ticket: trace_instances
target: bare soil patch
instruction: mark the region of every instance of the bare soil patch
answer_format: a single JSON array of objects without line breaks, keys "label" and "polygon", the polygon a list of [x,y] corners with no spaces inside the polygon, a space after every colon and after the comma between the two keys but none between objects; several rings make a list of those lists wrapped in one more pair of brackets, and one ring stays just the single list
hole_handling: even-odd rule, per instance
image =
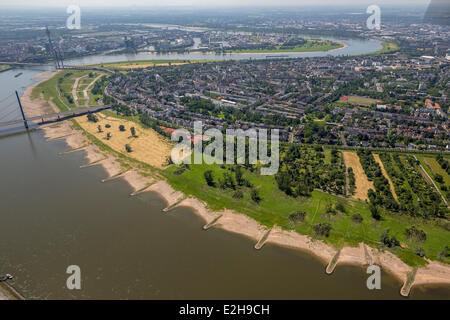
[{"label": "bare soil patch", "polygon": [[375,189],[373,183],[374,182],[369,181],[363,169],[358,156],[356,152],[348,151],[343,151],[343,154],[346,167],[352,167],[355,177],[355,182],[356,188],[354,193],[353,198],[363,200],[368,200],[368,193],[369,189]]},{"label": "bare soil patch", "polygon": [[[87,121],[87,117],[81,117],[76,120],[82,128],[116,151],[130,157],[142,162],[158,168],[163,168],[171,151],[170,143],[161,137],[152,129],[147,129],[132,121],[108,117],[101,114],[96,114],[98,122]],[[133,137],[130,130],[134,126],[137,136]],[[131,147],[132,152],[128,152],[125,148],[127,144]],[[119,127],[123,125],[126,131],[120,131]],[[106,138],[108,133],[112,134],[109,140]],[[102,132],[99,133],[98,126],[101,127]],[[111,128],[106,128],[107,124]]]}]

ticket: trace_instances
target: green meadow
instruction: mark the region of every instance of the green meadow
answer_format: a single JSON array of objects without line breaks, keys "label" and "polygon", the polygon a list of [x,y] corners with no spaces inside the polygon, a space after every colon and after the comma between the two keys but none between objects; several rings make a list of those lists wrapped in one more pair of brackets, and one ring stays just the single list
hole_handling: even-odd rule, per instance
[{"label": "green meadow", "polygon": [[[391,250],[396,254],[406,263],[413,266],[425,265],[426,261],[415,254],[414,249],[418,247],[423,248],[428,258],[436,259],[448,241],[448,231],[430,221],[392,213],[384,213],[381,221],[376,221],[372,217],[367,203],[325,193],[317,190],[313,191],[310,197],[291,197],[280,191],[273,176],[261,176],[258,171],[244,170],[244,175],[258,191],[262,199],[258,204],[251,199],[249,188],[242,187],[243,199],[234,198],[235,190],[228,189],[224,190],[218,186],[210,187],[205,181],[204,172],[210,169],[216,182],[225,172],[233,173],[233,166],[210,165],[204,164],[190,164],[187,169],[174,165],[162,171],[163,175],[174,188],[181,191],[187,195],[195,197],[207,203],[209,208],[216,211],[228,209],[245,214],[269,228],[276,225],[286,230],[293,230],[310,236],[314,239],[320,239],[338,248],[345,246],[357,246],[361,241],[375,248],[381,247],[380,237],[389,228],[391,236],[395,236],[400,242],[402,246]],[[427,238],[426,242],[417,242],[406,238],[405,229],[414,225],[426,232]],[[314,226],[320,223],[329,223],[332,227],[329,237],[318,237],[314,231]],[[289,220],[289,215],[299,211],[307,212],[303,223],[294,224]],[[338,203],[342,205],[343,211],[337,210],[335,214],[327,213],[329,206],[335,207]],[[353,214],[360,214],[363,219],[361,223],[356,223],[353,218]]]},{"label": "green meadow", "polygon": [[343,47],[343,45],[339,43],[325,40],[307,40],[306,44],[300,46],[296,46],[292,48],[282,48],[281,46],[277,46],[273,49],[252,49],[232,50],[228,50],[225,52],[232,53],[279,53],[288,52],[292,53],[299,52],[307,52],[328,51],[338,49]]}]

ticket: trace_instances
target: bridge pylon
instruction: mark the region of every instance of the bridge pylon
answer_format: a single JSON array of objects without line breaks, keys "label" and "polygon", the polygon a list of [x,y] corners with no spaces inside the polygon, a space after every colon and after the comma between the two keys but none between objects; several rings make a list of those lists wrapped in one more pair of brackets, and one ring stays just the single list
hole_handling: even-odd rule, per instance
[{"label": "bridge pylon", "polygon": [[17,89],[15,92],[18,102],[22,116],[25,128],[28,130],[29,129],[28,125],[24,112],[21,102],[20,98],[18,94]]},{"label": "bridge pylon", "polygon": [[49,44],[49,48],[50,54],[53,54],[55,61],[55,65],[56,69],[64,69],[64,65],[59,48],[54,46],[51,37],[50,31],[47,26],[46,28],[46,32],[48,39]]}]

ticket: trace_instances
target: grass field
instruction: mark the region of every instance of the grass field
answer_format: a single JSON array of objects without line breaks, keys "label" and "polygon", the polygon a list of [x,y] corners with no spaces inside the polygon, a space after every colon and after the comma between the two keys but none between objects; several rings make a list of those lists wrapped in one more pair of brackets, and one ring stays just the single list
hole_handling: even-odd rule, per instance
[{"label": "grass field", "polygon": [[[234,191],[221,189],[217,187],[210,187],[206,184],[203,174],[206,170],[212,170],[216,181],[229,168],[222,168],[218,165],[204,165],[190,165],[190,168],[179,174],[177,166],[172,166],[162,172],[172,186],[187,195],[191,195],[207,203],[211,209],[216,210],[229,209],[246,214],[267,227],[277,225],[285,229],[293,229],[300,233],[316,238],[313,228],[317,223],[329,223],[333,226],[329,237],[321,239],[337,248],[347,245],[355,246],[360,242],[364,242],[374,247],[379,247],[381,234],[388,228],[391,234],[396,236],[402,244],[403,248],[397,248],[394,252],[400,256],[402,260],[411,265],[422,265],[426,262],[414,254],[413,250],[417,247],[422,247],[430,258],[435,259],[445,246],[449,231],[417,218],[395,215],[385,215],[381,221],[375,221],[371,216],[368,205],[364,202],[347,199],[318,191],[314,191],[310,197],[294,198],[288,196],[279,190],[273,176],[261,176],[256,172],[246,170],[244,175],[259,191],[262,201],[257,204],[250,197],[250,192],[244,188],[244,198],[238,200],[233,197]],[[405,234],[405,229],[413,225],[420,226],[427,234],[428,238],[423,244],[408,240]],[[289,222],[289,215],[297,211],[306,211],[306,216],[304,222],[294,226]],[[346,212],[339,212],[335,215],[327,213],[328,206],[340,202],[344,207]],[[363,217],[363,221],[360,225],[352,221],[352,215],[358,212]]]},{"label": "grass field", "polygon": [[435,157],[429,157],[421,156],[421,161],[422,159],[425,165],[423,166],[426,170],[428,166],[428,168],[431,169],[431,175],[429,171],[430,177],[434,177],[434,175],[439,174],[443,176],[444,182],[447,186],[450,186],[450,177],[445,170],[443,170],[439,163],[437,161]]},{"label": "grass field", "polygon": [[0,65],[0,72],[11,68],[13,66],[9,65]]},{"label": "grass field", "polygon": [[381,103],[381,101],[379,100],[365,97],[357,96],[344,96],[346,97],[342,97],[340,101],[342,102],[346,102],[353,105],[370,106],[374,104]]},{"label": "grass field", "polygon": [[[417,157],[418,159],[422,165],[422,166],[439,189],[440,194],[449,201],[448,192],[447,190],[450,188],[450,177],[444,169],[440,165],[437,161],[435,157],[422,155]],[[443,182],[442,184],[437,181],[435,175],[440,174],[443,178]]]},{"label": "grass field", "polygon": [[[80,71],[74,70],[66,70],[60,72],[56,75],[48,80],[41,83],[34,88],[31,95],[34,100],[42,93],[45,100],[52,100],[60,110],[63,111],[76,108],[75,100],[69,101],[68,96],[73,98],[72,89],[76,78],[81,78],[78,84],[78,88],[76,93],[80,107],[84,107],[85,101],[83,91],[95,78],[97,76],[105,73],[92,71],[92,77],[88,77],[91,71],[87,70]],[[101,97],[100,95],[96,96],[89,94],[90,98],[89,105],[95,105],[99,104],[94,99]]]},{"label": "grass field", "polygon": [[386,42],[386,41],[382,43],[382,49],[376,52],[376,54],[381,54],[394,52],[398,50],[400,48],[398,44],[394,42]]},{"label": "grass field", "polygon": [[325,149],[324,152],[324,157],[325,155],[324,162],[326,164],[331,164],[331,149]]},{"label": "grass field", "polygon": [[[44,99],[48,101],[52,101],[62,111],[70,110],[68,109],[71,108],[62,101],[64,100],[59,97],[58,88],[58,80],[64,76],[65,72],[61,72],[54,76],[48,80],[41,83],[34,88],[31,95],[33,99],[38,99],[41,93]],[[67,92],[71,92],[71,90]]]},{"label": "grass field", "polygon": [[391,53],[399,50],[400,48],[399,44],[395,42],[389,41],[385,41],[383,42],[382,43],[382,48],[379,50],[371,53],[360,55],[363,56],[377,55]]},{"label": "grass field", "polygon": [[274,49],[254,49],[232,50],[228,50],[225,52],[232,53],[276,53],[291,52],[289,53],[296,52],[305,52],[328,51],[341,48],[344,46],[341,43],[324,40],[307,40],[307,43],[301,46],[297,46],[292,48],[288,48],[288,49],[278,46]]}]

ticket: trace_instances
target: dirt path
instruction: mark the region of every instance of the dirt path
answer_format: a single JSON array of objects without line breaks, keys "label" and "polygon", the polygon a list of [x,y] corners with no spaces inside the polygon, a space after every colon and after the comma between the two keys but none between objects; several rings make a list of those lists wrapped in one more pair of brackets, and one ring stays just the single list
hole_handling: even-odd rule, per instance
[{"label": "dirt path", "polygon": [[387,179],[390,186],[391,192],[395,200],[398,202],[398,199],[397,194],[396,194],[394,185],[385,169],[383,164],[378,154],[373,153],[375,160],[380,166],[382,172],[385,178]]},{"label": "dirt path", "polygon": [[[68,108],[69,109],[73,109],[70,106],[66,104],[62,98],[61,93],[58,87],[58,86],[57,84],[55,88],[58,93],[58,97],[61,103],[65,105],[64,106]],[[55,105],[55,106],[58,111],[55,112],[60,112],[59,108]],[[52,102],[54,99],[53,97]],[[78,106],[78,104],[75,105]]]},{"label": "dirt path", "polygon": [[78,84],[81,79],[87,76],[87,75],[84,76],[76,78],[72,87],[72,94],[74,101],[74,102],[77,107],[79,107],[77,92]]},{"label": "dirt path", "polygon": [[[447,206],[448,206],[448,203],[444,196],[442,194],[439,188],[422,165],[420,162],[419,162],[419,166],[422,172],[422,173],[426,178],[435,188],[439,194],[440,194],[442,199]],[[418,159],[414,154],[414,159],[417,161],[419,161]]]},{"label": "dirt path", "polygon": [[374,188],[373,182],[369,181],[363,169],[358,156],[356,152],[348,151],[343,151],[343,153],[346,168],[352,167],[355,177],[355,182],[356,188],[354,193],[353,198],[363,200],[368,200],[368,191]]},{"label": "dirt path", "polygon": [[341,140],[341,142],[343,146],[347,146],[347,144],[344,133],[342,131],[339,135],[339,136]]},{"label": "dirt path", "polygon": [[88,92],[97,80],[101,78],[104,75],[99,75],[83,90],[83,94],[85,99],[85,107],[89,107],[90,98],[88,94]]}]

